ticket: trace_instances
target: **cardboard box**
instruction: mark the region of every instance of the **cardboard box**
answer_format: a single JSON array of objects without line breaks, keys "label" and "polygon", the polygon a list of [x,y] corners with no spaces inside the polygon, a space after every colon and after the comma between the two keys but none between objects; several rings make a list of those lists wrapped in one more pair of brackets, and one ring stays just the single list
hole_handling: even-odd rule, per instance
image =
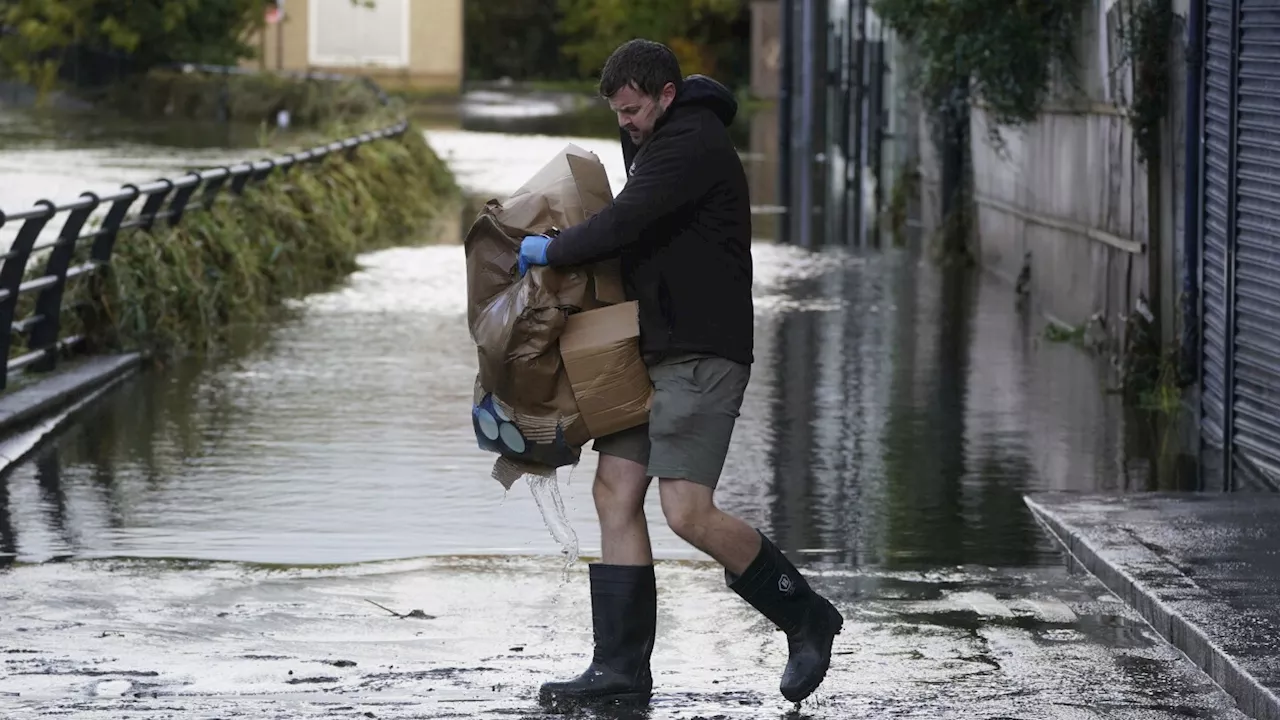
[{"label": "cardboard box", "polygon": [[526,234],[553,233],[585,222],[613,201],[607,173],[597,156],[570,143],[506,200],[490,199],[477,215],[465,239],[469,328],[477,349],[477,376],[473,392],[472,420],[479,449],[499,454],[492,476],[508,488],[523,473],[539,473],[578,462],[582,446],[591,439],[647,422],[652,390],[639,354],[637,306],[613,309],[612,305],[627,302],[617,259],[571,267],[535,266],[522,276],[517,270],[521,240]]},{"label": "cardboard box", "polygon": [[647,423],[652,400],[653,388],[639,349],[638,303],[629,301],[575,314],[568,317],[559,341],[561,356],[579,411],[592,438],[597,438]]}]

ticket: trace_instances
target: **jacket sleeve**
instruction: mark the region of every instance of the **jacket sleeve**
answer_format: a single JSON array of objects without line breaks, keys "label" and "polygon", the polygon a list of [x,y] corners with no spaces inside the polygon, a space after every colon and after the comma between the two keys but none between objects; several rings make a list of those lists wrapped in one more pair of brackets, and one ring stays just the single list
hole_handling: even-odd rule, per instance
[{"label": "jacket sleeve", "polygon": [[638,241],[646,227],[655,221],[698,199],[705,191],[707,174],[701,166],[703,153],[701,144],[696,142],[682,142],[680,137],[671,137],[648,148],[644,158],[613,203],[583,223],[565,229],[547,246],[547,262],[553,266],[575,265],[607,259],[617,255],[622,249]]}]

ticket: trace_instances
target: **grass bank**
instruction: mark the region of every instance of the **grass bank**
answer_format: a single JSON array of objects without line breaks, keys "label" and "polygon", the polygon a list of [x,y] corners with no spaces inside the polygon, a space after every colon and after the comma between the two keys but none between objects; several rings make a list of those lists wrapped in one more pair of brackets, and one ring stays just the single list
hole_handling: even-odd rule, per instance
[{"label": "grass bank", "polygon": [[[117,239],[109,270],[85,282],[70,281],[64,304],[64,335],[83,333],[89,340],[89,351],[140,350],[159,356],[212,349],[224,342],[233,328],[269,319],[286,300],[331,287],[357,268],[358,253],[428,240],[432,221],[452,206],[459,194],[451,172],[425,141],[421,131],[412,124],[402,136],[368,143],[355,150],[353,155],[337,154],[272,175],[236,196],[225,189],[210,210],[191,210],[175,228],[161,222],[152,231],[128,230]],[[40,262],[28,274],[39,275]],[[349,136],[349,130],[331,136]]]}]

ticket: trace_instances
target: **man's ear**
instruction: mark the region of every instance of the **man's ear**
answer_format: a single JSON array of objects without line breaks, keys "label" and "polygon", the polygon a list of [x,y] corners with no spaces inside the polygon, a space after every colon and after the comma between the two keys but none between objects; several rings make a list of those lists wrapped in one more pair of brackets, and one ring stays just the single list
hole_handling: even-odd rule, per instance
[{"label": "man's ear", "polygon": [[662,88],[661,95],[662,106],[664,110],[674,101],[676,94],[676,89],[674,83],[669,82]]}]

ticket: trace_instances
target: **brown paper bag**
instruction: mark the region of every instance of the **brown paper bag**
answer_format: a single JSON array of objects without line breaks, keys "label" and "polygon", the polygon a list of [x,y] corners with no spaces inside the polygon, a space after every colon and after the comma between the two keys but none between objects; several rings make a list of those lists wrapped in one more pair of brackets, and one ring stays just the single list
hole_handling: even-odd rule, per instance
[{"label": "brown paper bag", "polygon": [[522,279],[518,271],[518,252],[524,235],[553,233],[584,221],[608,205],[613,198],[604,166],[595,155],[570,144],[504,202],[490,200],[478,215],[465,240],[470,332],[477,347],[478,371],[473,404],[473,421],[481,447],[521,461],[551,468],[576,463],[590,435],[580,413],[557,345],[568,315],[597,308],[624,300],[615,262],[570,269],[532,267]]}]

